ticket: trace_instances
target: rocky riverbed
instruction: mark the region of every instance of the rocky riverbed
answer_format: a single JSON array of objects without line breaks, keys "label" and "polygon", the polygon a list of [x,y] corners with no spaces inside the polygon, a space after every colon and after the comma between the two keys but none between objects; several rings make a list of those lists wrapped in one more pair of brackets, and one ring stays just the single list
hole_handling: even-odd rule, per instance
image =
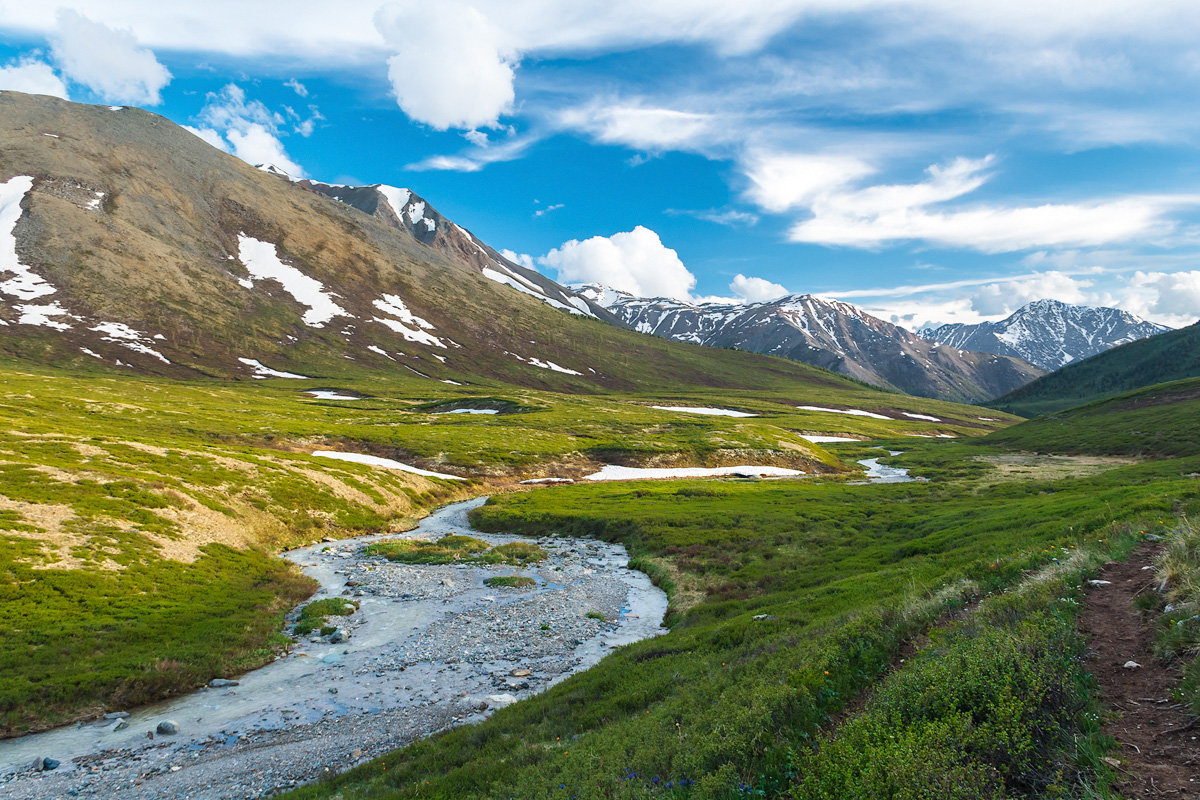
[{"label": "rocky riverbed", "polygon": [[[335,634],[303,636],[287,655],[258,670],[159,705],[98,721],[0,742],[0,794],[13,800],[79,797],[128,798],[255,798],[341,771],[447,726],[470,723],[595,663],[614,647],[659,634],[667,600],[642,573],[629,570],[623,547],[590,540],[553,538],[535,540],[549,556],[531,567],[403,565],[363,554],[363,545],[394,535],[317,544],[285,554],[322,585],[314,599],[339,596],[360,605],[350,616],[329,618]],[[471,532],[465,515],[483,499],[443,508],[403,537],[435,540],[449,533],[467,533],[495,545],[525,539]],[[531,588],[487,586],[486,579],[504,574],[532,578]]]}]

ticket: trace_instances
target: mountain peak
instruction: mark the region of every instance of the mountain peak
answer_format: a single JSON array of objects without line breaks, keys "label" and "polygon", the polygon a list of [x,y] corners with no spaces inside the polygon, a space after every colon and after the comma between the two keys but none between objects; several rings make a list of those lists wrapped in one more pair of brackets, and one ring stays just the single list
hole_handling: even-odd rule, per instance
[{"label": "mountain peak", "polygon": [[1165,326],[1146,321],[1130,313],[1116,308],[1075,305],[1048,298],[1031,301],[1003,320],[972,325],[950,324],[922,331],[922,335],[955,347],[1018,357],[1049,370],[1056,370],[1067,364],[1101,353],[1113,347],[1170,330]]}]

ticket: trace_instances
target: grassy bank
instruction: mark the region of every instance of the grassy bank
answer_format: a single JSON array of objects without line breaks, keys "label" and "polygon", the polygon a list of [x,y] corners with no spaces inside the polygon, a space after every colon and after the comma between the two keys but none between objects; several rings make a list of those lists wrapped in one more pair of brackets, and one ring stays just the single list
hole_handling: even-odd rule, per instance
[{"label": "grassy bank", "polygon": [[[829,718],[880,677],[906,638],[972,597],[1002,590],[1085,546],[1104,547],[1132,521],[1171,512],[1179,502],[1195,502],[1194,473],[1200,458],[1119,467],[1096,475],[1047,481],[987,481],[988,465],[972,476],[943,483],[855,486],[801,481],[670,483],[562,487],[495,499],[475,513],[481,528],[535,535],[554,532],[589,535],[624,543],[671,591],[670,634],[618,650],[599,665],[526,702],[497,712],[488,722],[435,736],[322,785],[301,790],[296,797],[730,797],[788,792],[796,774],[797,754],[807,752]],[[1032,644],[1060,643],[1061,625],[1032,621],[1025,635]],[[1030,681],[1057,671],[1056,662],[1031,667]],[[980,657],[997,642],[988,635],[971,652]],[[929,741],[915,729],[910,744]],[[963,702],[984,702],[979,693]]]}]

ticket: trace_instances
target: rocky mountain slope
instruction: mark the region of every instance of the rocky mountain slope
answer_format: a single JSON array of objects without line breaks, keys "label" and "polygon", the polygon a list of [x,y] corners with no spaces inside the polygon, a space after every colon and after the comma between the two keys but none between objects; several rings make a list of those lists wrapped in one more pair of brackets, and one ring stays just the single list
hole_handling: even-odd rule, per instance
[{"label": "rocky mountain slope", "polygon": [[981,401],[1007,392],[1041,375],[1043,371],[1016,358],[967,351],[926,340],[904,329],[870,315],[853,305],[808,295],[794,295],[770,302],[735,305],[685,303],[667,298],[640,298],[605,287],[591,285],[578,288],[581,295],[603,306],[638,331],[685,342],[778,355],[833,370],[871,384],[916,395],[961,401]]},{"label": "rocky mountain slope", "polygon": [[1030,303],[1000,322],[987,322],[973,325],[949,324],[921,331],[921,335],[953,347],[1016,357],[1050,371],[1117,346],[1170,330],[1165,326],[1146,321],[1119,309],[1073,305],[1054,300],[1044,299]]},{"label": "rocky mountain slope", "polygon": [[1187,327],[1158,334],[1116,347],[1053,372],[995,401],[992,405],[1025,416],[1051,413],[1118,394],[1168,382],[1200,377],[1200,322]]},{"label": "rocky mountain slope", "polygon": [[784,381],[837,382],[833,376],[786,363],[656,342],[600,320],[615,321],[603,308],[511,262],[407,190],[387,186],[347,187],[296,181],[226,155],[163,117],[135,108],[81,105],[47,97],[0,91],[0,354],[44,364],[128,370],[177,377],[331,376],[380,370],[460,384],[496,380],[538,388],[570,389],[684,385],[767,385]]}]

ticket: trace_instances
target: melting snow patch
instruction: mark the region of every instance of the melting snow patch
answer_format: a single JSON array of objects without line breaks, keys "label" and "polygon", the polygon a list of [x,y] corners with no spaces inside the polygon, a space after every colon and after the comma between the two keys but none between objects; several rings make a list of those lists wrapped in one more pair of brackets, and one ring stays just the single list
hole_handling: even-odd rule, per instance
[{"label": "melting snow patch", "polygon": [[303,379],[309,379],[309,376],[305,376],[292,373],[277,371],[267,367],[257,360],[253,359],[239,357],[238,361],[254,369],[255,373],[253,377],[257,379],[272,377]]},{"label": "melting snow patch", "polygon": [[322,457],[403,471],[427,477],[439,478],[449,480],[467,480],[459,476],[429,471],[418,468],[389,459],[362,454],[346,453],[331,451],[316,451],[312,455]]},{"label": "melting snow patch", "polygon": [[43,326],[62,331],[71,328],[70,324],[51,319],[51,317],[65,316],[72,319],[80,319],[69,313],[56,302],[44,305],[35,305],[23,304],[14,306],[20,315],[16,324]]},{"label": "melting snow patch", "polygon": [[565,374],[581,376],[583,373],[563,367],[551,361],[546,361],[536,358],[526,358],[513,353],[507,353],[520,361],[540,368],[547,369]]},{"label": "melting snow patch", "polygon": [[88,210],[99,210],[105,194],[103,191],[95,191],[92,199],[88,201],[87,206]]},{"label": "melting snow patch", "polygon": [[[15,227],[22,214],[20,205],[26,194],[32,190],[34,179],[28,176],[16,176],[0,184],[0,272],[12,272],[14,276],[0,283],[0,292],[17,297],[22,300],[30,300],[56,293],[56,288],[31,271],[29,266],[21,264],[16,250]],[[30,324],[46,324],[42,323],[25,323]]]},{"label": "melting snow patch", "polygon": [[354,396],[339,394],[335,391],[317,390],[313,390],[304,392],[312,396],[316,399],[325,400],[358,400],[362,398]]},{"label": "melting snow patch", "polygon": [[283,263],[279,258],[275,244],[260,241],[239,233],[239,259],[250,273],[252,278],[258,280],[275,280],[299,303],[308,307],[301,320],[310,326],[320,328],[334,316],[351,316],[336,304],[320,282],[305,275],[294,267]]},{"label": "melting snow patch", "polygon": [[441,382],[452,385],[461,386],[465,384],[453,380],[447,379],[442,379]]},{"label": "melting snow patch", "polygon": [[560,483],[565,484],[570,484],[574,483],[574,480],[567,478],[560,478],[549,477],[545,478],[540,478],[524,480],[519,482],[521,485],[542,484],[556,484]]},{"label": "melting snow patch", "polygon": [[755,417],[759,415],[750,413],[727,409],[706,407],[676,407],[650,406],[655,409],[676,412],[715,416],[738,417]]},{"label": "melting snow patch", "polygon": [[514,274],[507,275],[488,267],[484,267],[481,272],[486,278],[509,286],[521,292],[536,298],[556,308],[573,314],[580,315],[595,316],[588,310],[582,310],[572,305],[568,305],[545,295],[543,291],[533,283]]},{"label": "melting snow patch", "polygon": [[80,346],[80,351],[90,356],[98,359],[103,360],[103,357],[88,348]]},{"label": "melting snow patch", "polygon": [[434,220],[430,218],[425,218],[423,222],[429,232],[433,232],[436,228],[436,224]]},{"label": "melting snow patch", "polygon": [[415,225],[423,219],[426,204],[424,201],[413,203],[409,209],[407,215],[411,223]]},{"label": "melting snow patch", "polygon": [[499,413],[499,411],[495,409],[462,408],[460,409],[455,409],[439,412],[434,412],[435,415],[452,414],[473,414],[494,415]]},{"label": "melting snow patch", "polygon": [[375,187],[378,192],[383,195],[385,199],[391,207],[397,219],[402,219],[402,212],[404,207],[408,202],[412,194],[410,190],[381,184]]},{"label": "melting snow patch", "polygon": [[432,324],[412,313],[401,298],[395,295],[385,294],[382,299],[376,300],[372,303],[376,308],[395,319],[376,317],[374,321],[381,323],[399,334],[407,341],[445,348],[446,344],[440,339],[426,332],[435,329]]},{"label": "melting snow patch", "polygon": [[109,106],[109,110],[114,111],[120,111],[124,110],[125,106],[119,106],[113,105],[115,106]]},{"label": "melting snow patch", "polygon": [[848,442],[851,441],[862,441],[852,437],[826,435],[806,435],[800,434],[801,438],[812,443]]},{"label": "melting snow patch", "polygon": [[976,418],[982,421],[1000,421],[1000,420],[996,418],[978,417]]},{"label": "melting snow patch", "polygon": [[901,412],[905,416],[913,419],[924,420],[934,422],[941,422],[941,419],[931,416],[907,412]]},{"label": "melting snow patch", "polygon": [[584,477],[583,479],[597,481],[647,479],[709,477],[732,475],[746,477],[785,477],[803,475],[802,471],[770,466],[741,466],[706,468],[639,468],[614,465],[606,465],[598,472]]},{"label": "melting snow patch", "polygon": [[133,351],[153,356],[166,364],[172,363],[164,356],[144,342],[150,339],[144,334],[122,323],[112,322],[101,322],[90,330],[104,334],[103,340],[119,344]]},{"label": "melting snow patch", "polygon": [[395,361],[395,359],[385,351],[381,348],[375,345],[370,345],[366,348],[370,351],[389,359],[390,360]]},{"label": "melting snow patch", "polygon": [[816,411],[866,417],[884,420],[888,420],[892,418],[879,414],[856,409],[838,409],[822,407],[802,405],[796,407],[801,410]]},{"label": "melting snow patch", "polygon": [[44,132],[42,135],[47,137],[56,138],[56,139],[60,138],[58,134],[48,133]]}]

